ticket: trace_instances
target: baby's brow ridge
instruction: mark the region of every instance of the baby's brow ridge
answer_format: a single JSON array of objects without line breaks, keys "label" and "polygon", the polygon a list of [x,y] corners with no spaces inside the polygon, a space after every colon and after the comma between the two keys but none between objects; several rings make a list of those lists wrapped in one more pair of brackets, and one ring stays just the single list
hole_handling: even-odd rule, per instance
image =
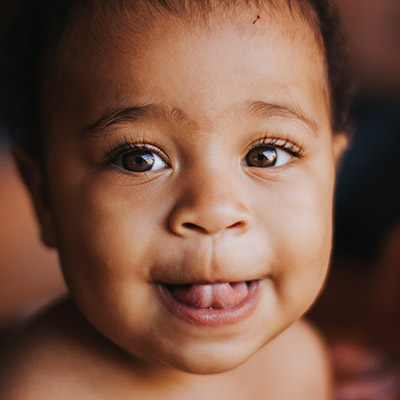
[{"label": "baby's brow ridge", "polygon": [[121,108],[116,108],[106,112],[97,120],[93,123],[81,129],[79,133],[81,137],[86,137],[97,136],[102,133],[107,128],[112,125],[124,122],[133,122],[131,123],[139,122],[152,117],[159,119],[166,119],[179,122],[187,122],[189,119],[183,111],[178,108],[173,108],[171,109],[162,105],[152,104],[147,104],[145,105],[138,105]]},{"label": "baby's brow ridge", "polygon": [[[155,104],[148,104],[144,105],[138,105],[121,108],[116,108],[106,112],[98,120],[79,130],[79,136],[83,138],[97,136],[103,134],[106,129],[113,125],[125,122],[132,122],[130,123],[140,122],[148,118],[165,119],[174,121],[180,123],[189,123],[190,119],[183,110],[176,108],[170,108],[163,105]],[[263,101],[248,101],[241,104],[240,109],[248,113],[254,113],[268,118],[275,117],[289,118],[306,124],[315,135],[317,135],[318,129],[317,123],[309,117],[298,107],[287,104],[271,103]]]},{"label": "baby's brow ridge", "polygon": [[293,119],[301,122],[307,125],[310,130],[317,136],[318,130],[318,125],[312,118],[308,116],[297,106],[289,104],[272,103],[261,101],[252,101],[250,102],[246,102],[244,105],[250,112],[258,114],[262,116],[271,117],[279,117]]}]

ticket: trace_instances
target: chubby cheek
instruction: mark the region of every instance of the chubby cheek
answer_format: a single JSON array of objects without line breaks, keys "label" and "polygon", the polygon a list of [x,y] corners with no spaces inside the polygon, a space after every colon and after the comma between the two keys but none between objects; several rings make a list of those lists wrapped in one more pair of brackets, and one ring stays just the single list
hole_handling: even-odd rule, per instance
[{"label": "chubby cheek", "polygon": [[276,189],[280,191],[272,201],[276,204],[273,212],[264,214],[264,225],[274,228],[269,230],[269,241],[273,249],[272,273],[274,278],[274,287],[278,304],[278,309],[288,317],[291,313],[296,318],[307,310],[313,302],[320,291],[326,276],[330,258],[332,234],[332,197],[333,175],[330,173],[320,180],[317,175],[312,179],[296,179],[289,187]]},{"label": "chubby cheek", "polygon": [[[155,225],[159,225],[159,211],[151,209],[151,200],[128,187],[117,187],[106,180],[94,178],[80,181],[74,181],[58,186],[56,181],[53,192],[58,195],[53,200],[55,204],[55,225],[59,253],[64,274],[73,298],[91,322],[97,325],[103,325],[102,319],[109,324],[123,318],[136,320],[140,317],[134,314],[134,310],[142,309],[149,304],[149,293],[145,284],[149,281],[147,264],[153,241],[157,239]],[[130,313],[125,312],[129,309]]]}]

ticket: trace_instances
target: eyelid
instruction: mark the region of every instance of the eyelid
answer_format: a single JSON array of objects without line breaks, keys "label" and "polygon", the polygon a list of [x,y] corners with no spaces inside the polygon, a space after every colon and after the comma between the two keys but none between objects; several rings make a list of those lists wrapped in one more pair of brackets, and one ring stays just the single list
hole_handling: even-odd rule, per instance
[{"label": "eyelid", "polygon": [[111,146],[109,150],[105,154],[104,158],[106,164],[112,163],[117,161],[121,157],[130,152],[136,150],[147,150],[154,153],[158,156],[170,167],[170,162],[168,157],[160,148],[155,145],[142,141],[131,140],[127,139],[129,140],[124,140]]},{"label": "eyelid", "polygon": [[263,137],[252,142],[250,145],[246,146],[244,154],[246,154],[251,150],[258,147],[265,146],[269,146],[279,148],[287,152],[291,155],[298,158],[302,158],[304,155],[304,147],[299,143],[295,140],[287,136],[282,136],[282,134],[276,134],[278,135],[270,134],[265,134]]}]

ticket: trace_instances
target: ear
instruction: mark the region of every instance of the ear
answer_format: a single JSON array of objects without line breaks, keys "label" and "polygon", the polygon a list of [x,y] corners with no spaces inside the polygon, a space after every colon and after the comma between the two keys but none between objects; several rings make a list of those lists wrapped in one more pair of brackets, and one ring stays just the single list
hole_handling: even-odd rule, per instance
[{"label": "ear", "polygon": [[38,161],[28,154],[23,149],[15,147],[12,151],[19,173],[27,188],[30,194],[37,217],[40,225],[42,242],[50,247],[55,247],[56,243],[53,225],[53,221],[47,187],[47,184],[43,168]]},{"label": "ear", "polygon": [[333,151],[335,163],[336,169],[343,155],[347,149],[349,145],[350,140],[348,134],[344,132],[335,132],[333,135]]}]

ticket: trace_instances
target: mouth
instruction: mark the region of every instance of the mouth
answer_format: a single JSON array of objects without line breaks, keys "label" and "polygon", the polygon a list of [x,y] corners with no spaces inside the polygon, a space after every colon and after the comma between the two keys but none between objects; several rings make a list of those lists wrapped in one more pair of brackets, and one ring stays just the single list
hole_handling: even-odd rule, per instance
[{"label": "mouth", "polygon": [[259,296],[260,280],[250,280],[252,281],[211,283],[201,284],[184,284],[180,285],[172,284],[159,284],[161,297],[166,307],[177,316],[187,322],[201,326],[216,327],[235,324],[241,321],[250,315],[256,307]]}]

